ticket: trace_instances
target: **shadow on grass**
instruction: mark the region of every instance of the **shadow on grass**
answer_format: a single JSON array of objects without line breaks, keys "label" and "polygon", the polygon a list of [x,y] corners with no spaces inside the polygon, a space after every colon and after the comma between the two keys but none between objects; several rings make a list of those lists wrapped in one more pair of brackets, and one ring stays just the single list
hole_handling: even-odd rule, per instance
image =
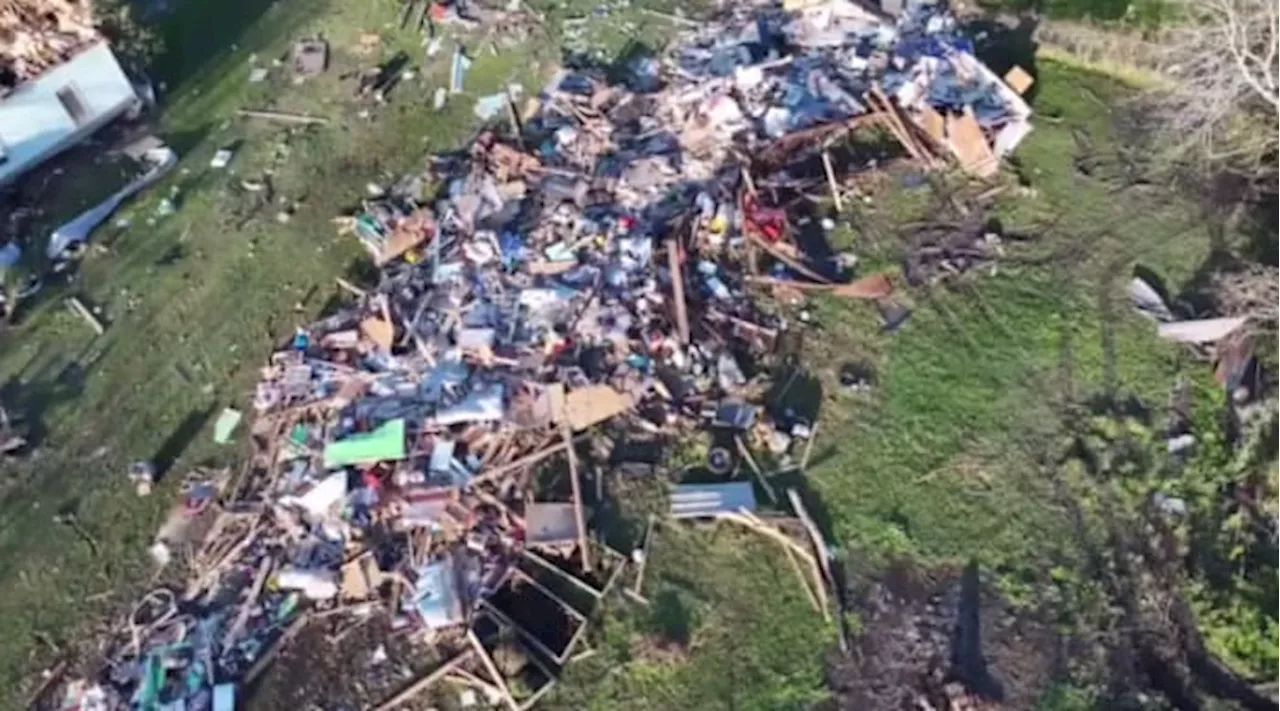
[{"label": "shadow on grass", "polygon": [[158,478],[164,477],[182,453],[196,437],[213,415],[217,407],[216,403],[205,408],[190,411],[164,441],[153,456],[152,460]]},{"label": "shadow on grass", "polygon": [[[1018,18],[1018,24],[1012,27],[997,21],[982,19],[967,23],[964,27],[964,32],[975,39],[975,51],[978,58],[982,61],[998,76],[1003,76],[1015,66],[1023,68],[1033,79],[1039,79],[1036,61],[1037,42],[1033,39],[1039,23],[1035,16],[1023,15]],[[1030,104],[1034,103],[1040,84],[1036,80],[1022,97]]]},{"label": "shadow on grass", "polygon": [[153,17],[154,26],[163,44],[163,51],[152,62],[151,74],[157,83],[163,83],[170,94],[189,83],[199,82],[219,58],[234,50],[255,32],[284,33],[290,25],[301,22],[306,13],[317,13],[327,6],[327,2],[293,3],[288,15],[276,19],[278,26],[264,27],[266,14],[279,3],[274,0],[225,0],[221,2],[208,2],[204,0],[184,0],[174,3],[173,9],[165,15]]},{"label": "shadow on grass", "polygon": [[[95,350],[96,342],[91,342],[78,354],[70,358],[55,358],[45,361],[30,373],[24,370],[0,385],[0,401],[8,410],[15,423],[26,430],[27,448],[32,449],[42,446],[48,434],[46,416],[50,409],[74,400],[80,396],[93,367],[99,363],[111,347]],[[0,502],[0,511],[6,505]]]},{"label": "shadow on grass", "polygon": [[651,617],[655,630],[665,638],[682,646],[686,645],[690,642],[693,626],[692,617],[680,597],[677,591],[673,589],[666,589],[657,594],[653,602]]},{"label": "shadow on grass", "polygon": [[1003,684],[992,676],[982,651],[980,610],[981,606],[981,587],[977,562],[970,562],[966,567],[961,578],[956,620],[953,630],[951,654],[952,674],[964,682],[966,687],[988,701],[1002,701],[1004,697]]}]

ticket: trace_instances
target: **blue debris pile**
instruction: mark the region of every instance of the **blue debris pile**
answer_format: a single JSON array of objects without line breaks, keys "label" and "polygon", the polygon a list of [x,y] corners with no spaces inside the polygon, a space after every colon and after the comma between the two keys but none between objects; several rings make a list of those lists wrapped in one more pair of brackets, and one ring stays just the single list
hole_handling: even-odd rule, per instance
[{"label": "blue debris pile", "polygon": [[[627,558],[594,542],[580,478],[586,470],[625,463],[620,454],[695,436],[710,438],[708,470],[724,475],[753,462],[749,450],[767,447],[782,464],[812,437],[813,416],[770,395],[772,372],[793,353],[788,345],[808,329],[804,298],[814,292],[874,302],[893,329],[910,313],[891,299],[896,285],[886,274],[855,275],[856,260],[801,242],[800,233],[830,231],[833,220],[816,217],[805,189],[828,184],[839,206],[839,182],[825,148],[870,121],[895,134],[910,160],[932,168],[948,150],[964,169],[986,175],[1029,129],[1027,104],[979,62],[941,5],[912,1],[895,24],[847,2],[789,2],[785,7],[740,5],[692,32],[666,57],[632,61],[633,76],[611,84],[597,69],[563,70],[536,98],[511,136],[487,129],[466,150],[431,157],[426,168],[377,193],[342,223],[366,245],[379,268],[377,284],[354,292],[352,303],[297,331],[265,364],[254,398],[254,460],[222,497],[215,528],[195,549],[186,590],[158,592],[139,605],[115,661],[96,683],[75,688],[108,699],[98,708],[216,709],[259,675],[285,640],[315,615],[377,615],[388,634],[420,635],[442,649],[465,649],[481,617],[508,625],[535,651],[548,642],[493,600],[519,599],[528,553],[548,547],[569,564],[560,575],[586,574],[613,561],[614,573],[593,577],[607,588]],[[580,633],[544,656],[568,660]]]}]

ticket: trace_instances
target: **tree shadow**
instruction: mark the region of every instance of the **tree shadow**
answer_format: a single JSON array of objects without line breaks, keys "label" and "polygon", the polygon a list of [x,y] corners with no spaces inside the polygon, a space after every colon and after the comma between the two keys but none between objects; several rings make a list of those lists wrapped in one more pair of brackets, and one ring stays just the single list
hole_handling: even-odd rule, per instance
[{"label": "tree shadow", "polygon": [[93,369],[110,349],[110,345],[95,351],[96,343],[91,343],[80,353],[69,359],[56,358],[45,361],[29,374],[26,369],[12,376],[0,386],[0,400],[17,426],[25,430],[28,450],[43,446],[49,431],[46,420],[48,412],[59,405],[74,400],[80,396]]},{"label": "tree shadow", "polygon": [[950,675],[963,682],[970,691],[989,701],[1003,701],[1004,689],[1000,681],[992,676],[982,651],[980,610],[981,606],[981,585],[977,561],[971,561],[966,567],[961,577],[956,619],[952,634]]},{"label": "tree shadow", "polygon": [[974,39],[975,55],[998,76],[1002,77],[1015,66],[1020,67],[1036,80],[1023,96],[1028,104],[1033,104],[1040,87],[1036,56],[1038,44],[1035,40],[1035,32],[1039,23],[1038,18],[1029,14],[1023,14],[1018,17],[1016,26],[1011,27],[1001,22],[988,19],[975,20],[965,24],[963,31]]},{"label": "tree shadow", "polygon": [[181,454],[185,451],[213,415],[218,405],[214,403],[203,409],[194,410],[188,413],[179,424],[162,443],[151,459],[155,467],[157,479],[164,477]]},{"label": "tree shadow", "polygon": [[651,619],[657,631],[665,638],[682,646],[686,646],[691,639],[693,624],[692,616],[681,599],[679,593],[673,589],[665,589],[658,593],[654,598],[651,610]]}]

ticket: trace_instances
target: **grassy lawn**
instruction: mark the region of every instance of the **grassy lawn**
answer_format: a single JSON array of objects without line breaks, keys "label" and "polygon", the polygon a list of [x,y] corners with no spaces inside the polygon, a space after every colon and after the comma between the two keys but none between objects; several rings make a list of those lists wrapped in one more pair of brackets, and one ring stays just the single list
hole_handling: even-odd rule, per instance
[{"label": "grassy lawn", "polygon": [[[16,709],[24,678],[102,621],[125,611],[151,578],[146,547],[186,468],[200,462],[230,464],[241,452],[212,444],[208,422],[227,404],[247,409],[249,387],[270,348],[337,296],[333,278],[358,271],[365,257],[354,237],[338,237],[329,218],[358,199],[366,183],[390,181],[419,164],[430,151],[461,145],[475,126],[471,100],[515,81],[536,92],[559,59],[559,22],[594,6],[560,6],[519,42],[478,35],[465,40],[476,61],[462,95],[437,114],[430,106],[435,86],[442,85],[454,41],[447,32],[440,54],[427,61],[420,35],[397,30],[398,3],[184,2],[164,21],[171,50],[156,73],[172,87],[160,128],[185,155],[179,171],[126,210],[131,226],[101,234],[72,290],[103,309],[110,328],[97,338],[52,296],[0,340],[0,377],[9,383],[6,404],[39,423],[44,438],[34,457],[4,465],[0,499],[0,706]],[[900,555],[931,561],[982,561],[1011,597],[1027,596],[1052,568],[1078,564],[1067,521],[1035,464],[1059,434],[1063,407],[1094,393],[1121,390],[1161,404],[1178,372],[1204,382],[1205,368],[1157,341],[1150,323],[1129,312],[1123,290],[1135,262],[1162,272],[1174,292],[1192,277],[1208,253],[1210,232],[1191,205],[1161,189],[1115,189],[1075,171],[1083,134],[1105,158],[1116,153],[1107,107],[1118,88],[1106,79],[1044,61],[1034,108],[1044,117],[1017,156],[1035,194],[1006,193],[997,208],[1010,226],[1036,226],[1040,236],[995,276],[907,295],[915,315],[900,333],[885,334],[866,305],[824,300],[816,308],[823,331],[808,340],[807,354],[825,393],[811,489],[838,546],[869,558]],[[732,532],[685,531],[665,535],[652,563],[652,609],[612,611],[602,624],[597,655],[571,668],[549,704],[565,708],[806,708],[822,697],[822,656],[835,633],[808,607],[787,566],[766,543]],[[872,261],[893,262],[903,249],[895,228],[936,208],[926,192],[894,184],[856,209],[854,247]],[[271,67],[294,38],[320,34],[332,43],[328,73],[295,87],[279,66],[265,83],[248,83],[250,64]],[[346,71],[371,66],[402,48],[415,70],[381,107],[356,101]],[[668,22],[619,5],[585,30],[609,51],[631,41],[659,44]],[[833,371],[852,355],[876,362],[880,381],[871,394],[841,394]],[[151,498],[137,498],[123,475],[129,462],[144,457],[168,466],[171,475]],[[325,126],[300,129],[234,119],[241,107],[303,112],[331,119]],[[270,173],[279,202],[263,205],[240,185]],[[96,552],[53,517],[70,510],[98,542]],[[239,146],[228,171],[207,168],[215,149]],[[158,200],[172,194],[179,210],[148,224]],[[660,639],[682,638],[678,654],[664,653]],[[292,207],[287,224],[275,217]]]}]

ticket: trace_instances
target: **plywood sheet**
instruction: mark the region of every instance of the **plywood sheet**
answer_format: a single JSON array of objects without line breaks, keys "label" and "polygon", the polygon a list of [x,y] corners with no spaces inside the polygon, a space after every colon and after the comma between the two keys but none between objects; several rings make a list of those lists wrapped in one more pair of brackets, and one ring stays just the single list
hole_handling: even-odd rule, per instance
[{"label": "plywood sheet", "polygon": [[1033,77],[1021,67],[1016,65],[1006,73],[1003,80],[1015,91],[1020,95],[1025,94],[1035,81]]},{"label": "plywood sheet", "polygon": [[630,400],[627,396],[606,385],[596,385],[574,390],[566,395],[564,413],[570,428],[576,432],[620,414],[629,409],[631,405]]},{"label": "plywood sheet", "polygon": [[364,335],[384,350],[390,351],[394,343],[394,326],[387,320],[380,318],[367,318],[360,323],[360,330]]},{"label": "plywood sheet", "polygon": [[947,116],[947,142],[963,169],[968,173],[977,177],[986,178],[994,176],[998,171],[998,162],[981,129],[971,108],[966,107],[965,111],[961,116]]}]

